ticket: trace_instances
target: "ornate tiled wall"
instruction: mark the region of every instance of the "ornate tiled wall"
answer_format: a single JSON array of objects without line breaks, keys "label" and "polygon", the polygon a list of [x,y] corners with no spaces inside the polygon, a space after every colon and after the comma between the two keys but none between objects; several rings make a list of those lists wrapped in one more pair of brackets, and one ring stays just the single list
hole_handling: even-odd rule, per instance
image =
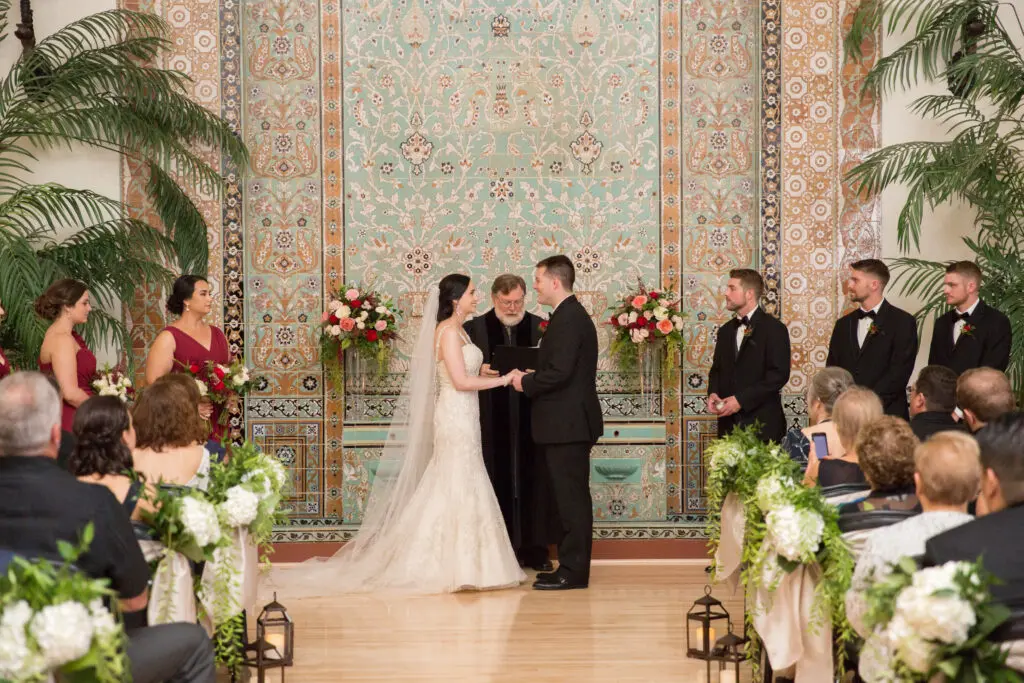
[{"label": "ornate tiled wall", "polygon": [[[759,266],[769,282],[766,306],[791,324],[795,368],[786,405],[797,420],[807,379],[823,361],[827,330],[844,304],[838,274],[848,260],[878,251],[878,209],[853,196],[841,182],[842,171],[878,143],[877,108],[859,100],[857,86],[865,67],[843,61],[839,28],[851,11],[846,0],[548,0],[138,0],[170,22],[173,50],[166,63],[192,74],[194,97],[229,118],[249,145],[253,158],[243,177],[225,167],[232,181],[225,199],[197,197],[210,225],[211,275],[233,346],[268,379],[266,388],[246,402],[244,432],[291,465],[296,492],[289,504],[292,523],[281,539],[334,539],[357,524],[403,365],[396,360],[392,374],[357,391],[326,383],[318,363],[315,327],[326,292],[345,281],[369,281],[397,296],[415,324],[425,290],[448,271],[468,271],[481,283],[508,269],[528,277],[537,258],[563,251],[576,260],[581,298],[597,319],[636,278],[681,290],[689,317],[683,371],[665,379],[660,406],[648,411],[636,397],[635,382],[602,360],[599,387],[609,429],[593,457],[592,479],[599,536],[632,538],[698,536],[704,511],[702,453],[715,428],[701,406],[717,326],[727,318],[720,291],[729,267]],[[141,296],[134,313],[140,350],[163,322],[152,296]],[[126,168],[125,194],[137,198],[139,177]]]}]

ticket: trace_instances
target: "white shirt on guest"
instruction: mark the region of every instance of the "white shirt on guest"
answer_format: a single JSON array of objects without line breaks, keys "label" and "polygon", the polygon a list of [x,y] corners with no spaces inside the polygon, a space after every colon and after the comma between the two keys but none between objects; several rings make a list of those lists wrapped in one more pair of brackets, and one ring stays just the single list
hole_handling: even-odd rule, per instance
[{"label": "white shirt on guest", "polygon": [[851,625],[862,636],[868,635],[864,620],[867,609],[866,594],[868,579],[875,573],[903,557],[922,555],[925,551],[925,543],[932,537],[973,520],[972,516],[965,513],[949,511],[931,511],[921,513],[898,523],[876,529],[867,536],[861,553],[857,560],[851,583],[851,588],[846,597],[847,617]]},{"label": "white shirt on guest", "polygon": [[[953,328],[953,343],[956,344],[962,332],[963,327],[967,323],[962,319],[955,321]],[[957,313],[966,313],[972,316],[980,301],[979,297],[967,310],[962,312],[958,310]]]},{"label": "white shirt on guest", "polygon": [[[746,336],[746,330],[750,328],[750,322],[760,306],[755,305],[755,307],[747,314],[748,326],[738,325],[736,333],[736,349],[738,353]],[[739,316],[738,319],[743,316]]]},{"label": "white shirt on guest", "polygon": [[[858,346],[862,348],[865,342],[871,325],[875,320],[869,317],[864,317],[858,320],[857,332]],[[867,312],[873,312],[877,315],[882,305],[885,302],[884,297],[874,308]],[[861,308],[862,311],[866,309]]]}]

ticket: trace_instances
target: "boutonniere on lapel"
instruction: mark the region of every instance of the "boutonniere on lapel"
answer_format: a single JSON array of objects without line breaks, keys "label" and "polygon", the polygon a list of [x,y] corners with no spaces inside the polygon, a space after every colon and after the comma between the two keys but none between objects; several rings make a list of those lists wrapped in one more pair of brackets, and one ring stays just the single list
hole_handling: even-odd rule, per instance
[{"label": "boutonniere on lapel", "polygon": [[749,324],[744,327],[743,334],[744,339],[748,338],[753,334],[754,329],[752,325]]},{"label": "boutonniere on lapel", "polygon": [[544,335],[549,325],[550,320],[542,320],[538,325],[539,334],[542,336]]},{"label": "boutonniere on lapel", "polygon": [[871,337],[880,334],[881,330],[876,323],[872,321],[867,331],[867,337]]},{"label": "boutonniere on lapel", "polygon": [[966,337],[972,336],[975,330],[975,327],[969,323],[965,322],[961,329],[960,336],[968,336]]}]

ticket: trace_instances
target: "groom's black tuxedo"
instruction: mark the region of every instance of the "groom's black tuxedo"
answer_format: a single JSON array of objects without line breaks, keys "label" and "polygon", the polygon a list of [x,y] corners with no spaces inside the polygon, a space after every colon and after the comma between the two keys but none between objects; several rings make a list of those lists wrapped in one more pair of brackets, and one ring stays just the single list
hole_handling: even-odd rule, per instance
[{"label": "groom's black tuxedo", "polygon": [[914,368],[918,345],[916,322],[913,316],[883,300],[874,319],[875,330],[866,336],[863,347],[859,346],[857,336],[859,317],[856,310],[840,318],[836,323],[832,332],[826,366],[838,366],[844,368],[852,374],[856,384],[872,389],[880,398],[886,414],[909,419],[906,390]]},{"label": "groom's black tuxedo", "polygon": [[569,296],[554,310],[541,343],[536,371],[523,377],[522,390],[531,400],[533,439],[544,451],[558,510],[566,531],[558,550],[559,572],[572,582],[587,584],[589,575],[593,530],[593,509],[589,486],[591,449],[603,433],[603,421],[596,388],[598,345],[596,328],[583,306],[574,296]]},{"label": "groom's black tuxedo", "polygon": [[789,334],[786,325],[779,320],[765,313],[759,307],[751,313],[749,329],[737,353],[736,340],[739,321],[734,318],[719,328],[709,380],[708,394],[717,394],[722,400],[734,395],[741,407],[740,412],[718,419],[718,435],[725,436],[735,428],[751,425],[757,421],[760,425],[759,435],[762,440],[780,442],[785,435],[786,427],[780,392],[789,380],[791,360]]},{"label": "groom's black tuxedo", "polygon": [[1009,361],[1012,337],[1011,325],[1006,315],[994,308],[987,306],[984,301],[979,301],[967,321],[971,329],[969,334],[961,334],[954,345],[953,332],[955,321],[953,308],[937,319],[934,328],[929,354],[928,365],[943,365],[960,375],[970,368],[989,367],[1005,372]]}]

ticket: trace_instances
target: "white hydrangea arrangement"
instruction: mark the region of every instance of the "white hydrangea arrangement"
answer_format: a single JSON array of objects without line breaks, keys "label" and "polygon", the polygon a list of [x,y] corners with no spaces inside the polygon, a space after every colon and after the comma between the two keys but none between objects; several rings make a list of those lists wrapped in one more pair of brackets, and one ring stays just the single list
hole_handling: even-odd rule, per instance
[{"label": "white hydrangea arrangement", "polygon": [[92,526],[84,531],[81,547],[75,548],[64,542],[59,544],[63,562],[59,566],[44,560],[15,559],[5,575],[0,576],[0,681],[41,682],[60,674],[76,679],[110,683],[122,681],[127,673],[124,628],[106,606],[104,600],[116,600],[116,596],[106,585],[106,581],[93,579],[72,568],[73,563],[92,541]]},{"label": "white hydrangea arrangement", "polygon": [[866,622],[872,633],[867,639],[861,656],[860,673],[867,683],[924,683],[940,672],[948,683],[982,680],[1015,680],[991,677],[1004,674],[1005,655],[998,646],[988,641],[988,635],[1010,615],[1006,607],[992,603],[989,588],[993,580],[978,563],[950,562],[941,566],[918,569],[913,559],[905,558],[892,566],[890,571],[877,573],[867,590],[868,608]]},{"label": "white hydrangea arrangement", "polygon": [[101,372],[96,377],[90,384],[99,396],[114,396],[127,403],[134,399],[135,390],[131,379],[121,371],[107,367]]}]

